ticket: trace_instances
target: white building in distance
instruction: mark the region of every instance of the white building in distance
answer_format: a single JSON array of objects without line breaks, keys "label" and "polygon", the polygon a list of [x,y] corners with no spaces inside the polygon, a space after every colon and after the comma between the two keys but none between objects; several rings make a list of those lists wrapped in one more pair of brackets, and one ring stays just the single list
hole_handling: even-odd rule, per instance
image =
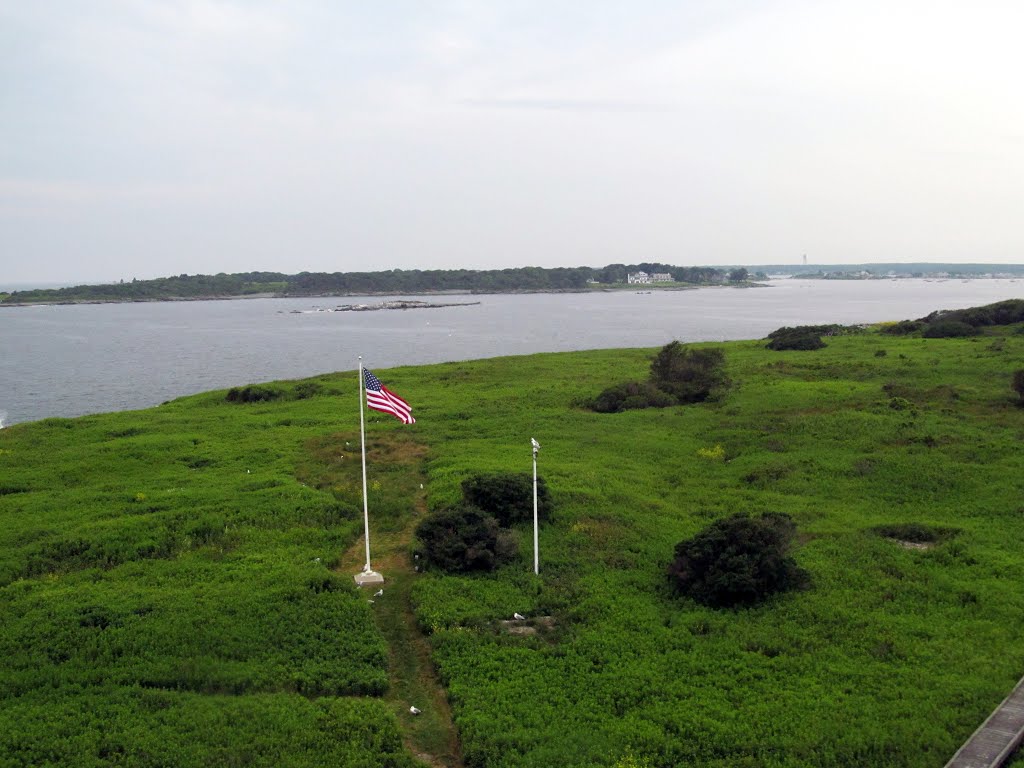
[{"label": "white building in distance", "polygon": [[643,271],[627,274],[627,284],[648,284],[652,281],[650,275]]}]

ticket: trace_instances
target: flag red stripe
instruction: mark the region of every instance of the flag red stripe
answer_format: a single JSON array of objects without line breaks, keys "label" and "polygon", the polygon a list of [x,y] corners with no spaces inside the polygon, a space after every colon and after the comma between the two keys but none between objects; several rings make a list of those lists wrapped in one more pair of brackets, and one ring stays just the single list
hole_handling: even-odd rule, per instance
[{"label": "flag red stripe", "polygon": [[407,425],[416,422],[411,413],[412,408],[405,400],[393,393],[382,385],[380,390],[366,389],[367,406],[372,409],[393,415]]}]

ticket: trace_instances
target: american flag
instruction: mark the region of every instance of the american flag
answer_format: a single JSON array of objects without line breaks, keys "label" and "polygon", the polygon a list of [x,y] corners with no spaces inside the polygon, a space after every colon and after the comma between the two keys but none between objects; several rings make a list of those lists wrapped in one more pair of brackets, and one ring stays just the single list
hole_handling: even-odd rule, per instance
[{"label": "american flag", "polygon": [[376,376],[368,370],[363,369],[366,394],[366,401],[369,408],[379,411],[392,414],[405,424],[415,423],[415,419],[411,413],[412,408],[407,402],[387,389]]}]

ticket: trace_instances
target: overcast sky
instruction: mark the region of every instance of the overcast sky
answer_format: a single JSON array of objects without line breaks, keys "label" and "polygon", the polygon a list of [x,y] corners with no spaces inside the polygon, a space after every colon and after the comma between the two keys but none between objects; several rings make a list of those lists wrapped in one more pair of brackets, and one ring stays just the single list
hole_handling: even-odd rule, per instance
[{"label": "overcast sky", "polygon": [[917,261],[1024,262],[1024,3],[1014,0],[850,0],[502,2],[438,1],[0,0],[0,280],[68,282],[259,269],[288,272],[429,268],[593,265],[656,260],[680,265],[794,263]]}]

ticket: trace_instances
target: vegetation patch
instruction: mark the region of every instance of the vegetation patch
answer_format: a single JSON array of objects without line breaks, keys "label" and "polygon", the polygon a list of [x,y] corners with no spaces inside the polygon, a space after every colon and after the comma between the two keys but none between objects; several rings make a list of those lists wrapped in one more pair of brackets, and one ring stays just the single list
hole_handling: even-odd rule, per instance
[{"label": "vegetation patch", "polygon": [[687,347],[674,340],[660,350],[651,363],[649,380],[645,382],[626,382],[606,389],[593,399],[584,402],[585,407],[603,413],[610,413],[647,408],[663,408],[671,405],[697,403],[720,396],[729,385],[725,370],[724,352],[717,348]]},{"label": "vegetation patch", "polygon": [[663,408],[678,405],[678,400],[649,382],[626,382],[607,388],[592,400],[586,403],[587,407],[599,413],[616,413],[628,410],[634,410],[648,408]]},{"label": "vegetation patch", "polygon": [[769,336],[770,340],[766,347],[774,351],[797,350],[810,351],[820,349],[826,346],[821,337],[821,331],[812,326],[803,326],[792,328],[784,327],[772,332]]},{"label": "vegetation patch", "polygon": [[[0,430],[0,473],[4,486],[32,491],[0,495],[0,753],[15,765],[295,765],[402,766],[397,729],[422,727],[435,706],[388,684],[389,654],[402,663],[408,633],[380,633],[389,600],[407,591],[454,715],[467,765],[494,768],[607,765],[925,768],[947,760],[1021,675],[1024,558],[1020,546],[1023,409],[1010,406],[1012,374],[1024,357],[1024,337],[1012,326],[986,326],[984,342],[868,332],[834,336],[813,355],[778,355],[758,341],[724,344],[723,375],[743,385],[718,391],[714,407],[636,411],[609,418],[571,408],[575,398],[642,375],[659,349],[609,350],[472,361],[389,371],[387,381],[431,412],[411,428],[384,419],[368,423],[370,518],[375,561],[387,541],[383,597],[353,588],[353,564],[363,557],[358,414],[350,404],[355,372],[319,377],[321,394],[304,399],[288,396],[242,408],[217,393],[184,398],[149,411],[22,424]],[[483,471],[529,472],[531,435],[545,446],[538,459],[558,508],[539,533],[539,577],[522,554],[489,571],[414,570],[410,527],[425,511],[461,504],[463,480]],[[665,574],[676,547],[741,509],[753,520],[782,509],[800,531],[788,553],[812,578],[813,587],[722,610],[679,595]],[[873,529],[886,519],[960,531],[923,554],[907,551]],[[551,635],[510,636],[498,628],[515,615],[555,618]],[[171,556],[146,556],[145,543],[167,535]],[[909,411],[887,407],[895,396],[913,403]],[[529,523],[518,523],[511,533],[525,542]],[[109,435],[132,428],[143,432],[121,440]],[[264,385],[291,392],[294,381]]]},{"label": "vegetation patch", "polygon": [[[963,338],[980,334],[985,327],[1007,327],[1024,322],[1024,299],[1011,299],[983,306],[956,310],[938,310],[918,320],[904,320],[893,323],[885,323],[878,326],[882,333],[893,335],[907,335],[920,333],[924,338]],[[1024,327],[1018,327],[1019,332]]]},{"label": "vegetation patch", "polygon": [[980,333],[976,327],[965,322],[951,319],[942,319],[929,323],[923,330],[921,335],[925,338],[957,338],[974,336]]},{"label": "vegetation patch", "polygon": [[771,462],[752,471],[744,475],[742,481],[753,486],[762,488],[768,486],[789,476],[793,471],[792,465],[776,462]]},{"label": "vegetation patch", "polygon": [[416,529],[416,535],[422,545],[423,559],[426,565],[454,573],[491,570],[510,554],[499,547],[500,527],[493,516],[477,508],[469,506],[460,506],[451,509],[441,510],[433,513],[419,523]]},{"label": "vegetation patch", "polygon": [[[428,451],[426,446],[412,438],[408,433],[393,430],[368,435],[366,448],[368,472],[367,501],[374,511],[375,525],[382,530],[393,531],[403,526],[424,498],[423,469]],[[360,443],[359,433],[337,432],[312,438],[306,441],[295,467],[295,478],[305,485],[329,493],[334,502],[330,507],[330,513],[340,519],[361,520],[363,506]]]},{"label": "vegetation patch", "polygon": [[421,765],[403,750],[395,716],[380,701],[329,697],[312,700],[293,694],[264,694],[249,696],[203,695],[184,691],[133,689],[101,684],[95,688],[62,692],[46,691],[20,697],[0,710],[0,751],[7,766],[61,765],[100,768],[116,765],[204,768],[214,765],[260,768],[313,768],[327,764],[344,768],[415,768]]},{"label": "vegetation patch", "polygon": [[920,321],[931,326],[941,323],[961,323],[976,328],[991,326],[1007,326],[1017,323],[1024,322],[1024,299],[1011,299],[979,307],[975,307],[956,310],[941,310],[933,312]]},{"label": "vegetation patch", "polygon": [[922,321],[903,320],[898,322],[888,323],[884,323],[879,326],[881,332],[885,334],[897,336],[903,336],[913,334],[919,332],[926,324]]},{"label": "vegetation patch", "polygon": [[[474,474],[462,481],[461,486],[464,501],[467,505],[475,507],[493,516],[501,526],[508,527],[524,522],[533,521],[533,479],[531,473],[521,472],[493,472]],[[543,477],[537,476],[537,496],[538,518],[545,521],[550,514],[552,504],[547,485]]]},{"label": "vegetation patch", "polygon": [[248,385],[244,387],[229,389],[225,397],[228,402],[237,403],[242,403],[265,402],[279,399],[284,396],[283,390],[275,387],[256,385]]},{"label": "vegetation patch", "polygon": [[712,607],[731,607],[756,604],[779,592],[806,586],[809,582],[809,574],[798,566],[788,553],[797,528],[788,515],[768,513],[757,517],[737,514],[715,522],[692,538],[676,544],[674,559],[669,567],[669,575],[674,588],[680,594]]},{"label": "vegetation patch", "polygon": [[960,533],[960,529],[947,526],[936,526],[915,522],[909,523],[894,523],[875,526],[870,530],[879,536],[901,542],[906,542],[916,544],[927,544],[934,545],[952,539]]},{"label": "vegetation patch", "polygon": [[[0,430],[0,470],[7,488],[33,491],[0,494],[0,612],[6,617],[0,630],[0,752],[11,765],[290,765],[411,766],[392,714],[377,701],[340,698],[380,696],[387,687],[387,648],[349,574],[333,574],[328,566],[361,534],[361,520],[340,517],[332,491],[297,481],[297,466],[320,467],[304,457],[303,444],[323,441],[337,425],[337,405],[327,397],[265,401],[271,417],[206,394],[145,411],[18,425]],[[303,427],[275,427],[272,422],[300,414]]]},{"label": "vegetation patch", "polygon": [[[511,527],[533,519],[533,479],[531,474],[511,472],[475,473],[461,482],[462,502],[456,506],[436,511],[420,522],[416,530],[424,565],[454,573],[492,570],[502,564],[510,562],[519,554],[518,541]],[[543,478],[537,477],[537,520],[548,519],[552,505],[549,492]]]},{"label": "vegetation patch", "polygon": [[767,348],[777,351],[790,350],[817,350],[826,346],[821,336],[831,337],[864,334],[867,330],[866,326],[857,325],[847,326],[835,324],[825,324],[823,325],[810,325],[779,328],[769,334]]}]

